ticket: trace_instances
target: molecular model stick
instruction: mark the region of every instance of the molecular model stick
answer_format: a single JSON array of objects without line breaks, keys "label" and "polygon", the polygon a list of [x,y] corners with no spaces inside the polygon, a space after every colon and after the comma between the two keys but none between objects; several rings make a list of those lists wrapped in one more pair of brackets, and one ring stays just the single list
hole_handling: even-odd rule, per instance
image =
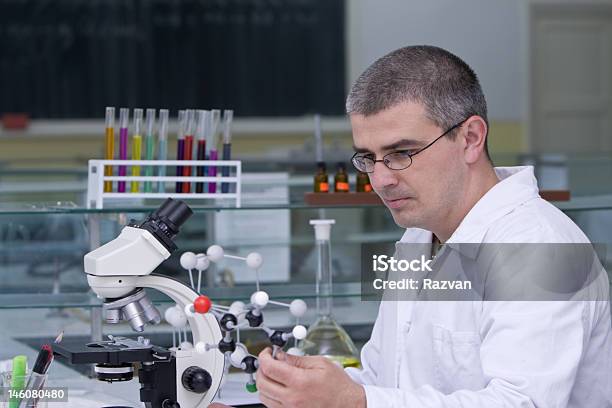
[{"label": "molecular model stick", "polygon": [[[244,261],[249,269],[255,270],[256,284],[256,291],[250,296],[250,303],[246,304],[240,301],[233,302],[229,307],[212,303],[208,297],[201,295],[192,304],[188,304],[183,311],[186,316],[191,316],[195,313],[205,313],[212,312],[218,320],[223,336],[218,344],[205,344],[200,342],[195,345],[196,352],[203,353],[213,349],[217,349],[224,354],[226,359],[225,374],[229,371],[230,365],[242,370],[250,376],[245,388],[250,392],[257,391],[254,375],[259,366],[257,358],[248,352],[247,348],[240,340],[240,329],[248,327],[264,331],[272,344],[274,358],[280,349],[286,346],[290,339],[294,338],[294,346],[287,350],[288,354],[301,355],[301,350],[297,346],[297,341],[305,338],[307,334],[307,328],[299,324],[299,318],[303,317],[307,310],[307,304],[302,299],[295,299],[290,304],[271,300],[267,292],[260,290],[259,270],[263,264],[263,258],[259,253],[253,252],[244,257],[226,254],[221,246],[213,245],[207,249],[206,254],[183,253],[180,259],[181,266],[188,271],[192,288],[200,294],[202,274],[209,266],[211,262],[218,263],[225,258]],[[288,308],[291,314],[295,319],[295,325],[290,332],[272,329],[264,324],[263,309],[270,304]],[[180,338],[180,331],[185,325],[179,311],[180,307],[174,306],[175,310],[165,314],[166,319],[174,328],[179,330],[179,342],[182,346]],[[198,270],[198,280],[196,285],[193,279],[193,269]],[[236,339],[232,334],[236,332]]]}]

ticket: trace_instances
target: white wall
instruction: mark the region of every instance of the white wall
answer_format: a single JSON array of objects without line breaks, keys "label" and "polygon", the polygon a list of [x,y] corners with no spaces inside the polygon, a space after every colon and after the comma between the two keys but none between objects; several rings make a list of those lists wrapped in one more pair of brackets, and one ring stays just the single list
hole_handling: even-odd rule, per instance
[{"label": "white wall", "polygon": [[524,42],[526,26],[525,0],[347,0],[348,11],[349,75],[351,82],[374,60],[392,50],[407,45],[426,44],[439,46],[456,54],[467,62],[476,72],[479,77],[488,103],[490,120],[502,120],[521,121],[525,118],[526,82]]}]

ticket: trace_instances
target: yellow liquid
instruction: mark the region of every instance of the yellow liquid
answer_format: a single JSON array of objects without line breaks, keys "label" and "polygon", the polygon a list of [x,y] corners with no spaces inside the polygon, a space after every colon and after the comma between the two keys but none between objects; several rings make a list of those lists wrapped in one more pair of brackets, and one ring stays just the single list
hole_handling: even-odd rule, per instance
[{"label": "yellow liquid", "polygon": [[[142,135],[134,135],[132,141],[132,160],[141,160],[142,148]],[[139,182],[135,181],[131,181],[131,193],[139,193]],[[140,166],[132,166],[132,176],[140,176]]]},{"label": "yellow liquid", "polygon": [[[105,160],[112,160],[114,157],[114,128],[106,128],[105,135]],[[112,192],[112,181],[104,181],[104,192]],[[104,171],[105,176],[113,176],[113,170],[111,166],[105,166]]]},{"label": "yellow liquid", "polygon": [[352,357],[338,356],[324,356],[327,358],[335,362],[340,364],[343,368],[352,367],[357,368],[361,368],[361,366],[360,361],[356,358]]}]

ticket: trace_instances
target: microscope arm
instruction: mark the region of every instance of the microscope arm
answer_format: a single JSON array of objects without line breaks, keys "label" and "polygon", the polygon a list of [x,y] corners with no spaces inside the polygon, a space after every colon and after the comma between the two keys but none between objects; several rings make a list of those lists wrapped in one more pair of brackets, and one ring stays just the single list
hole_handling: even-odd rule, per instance
[{"label": "microscope arm", "polygon": [[[181,407],[207,407],[216,394],[221,383],[224,372],[225,359],[223,354],[214,348],[201,354],[193,348],[188,350],[176,349],[177,396]],[[198,295],[195,291],[178,281],[167,277],[154,275],[136,277],[135,282],[137,287],[156,289],[170,297],[182,308],[194,301]],[[218,323],[212,313],[202,314],[195,313],[192,317],[188,316],[187,320],[193,334],[193,343],[203,342],[207,344],[217,344],[223,337]],[[186,369],[195,366],[206,369],[212,377],[212,383],[210,389],[204,396],[187,390],[183,385],[182,376]]]}]

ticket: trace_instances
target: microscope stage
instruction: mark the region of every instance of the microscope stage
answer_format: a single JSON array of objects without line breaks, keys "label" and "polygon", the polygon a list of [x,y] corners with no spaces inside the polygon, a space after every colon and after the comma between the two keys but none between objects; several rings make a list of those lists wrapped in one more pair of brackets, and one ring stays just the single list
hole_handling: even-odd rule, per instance
[{"label": "microscope stage", "polygon": [[84,343],[81,341],[74,341],[66,340],[61,343],[53,345],[54,354],[64,357],[71,364],[118,364],[138,362],[165,362],[171,359],[172,353],[167,349],[158,346],[150,345],[139,347],[132,347],[107,341]]}]

